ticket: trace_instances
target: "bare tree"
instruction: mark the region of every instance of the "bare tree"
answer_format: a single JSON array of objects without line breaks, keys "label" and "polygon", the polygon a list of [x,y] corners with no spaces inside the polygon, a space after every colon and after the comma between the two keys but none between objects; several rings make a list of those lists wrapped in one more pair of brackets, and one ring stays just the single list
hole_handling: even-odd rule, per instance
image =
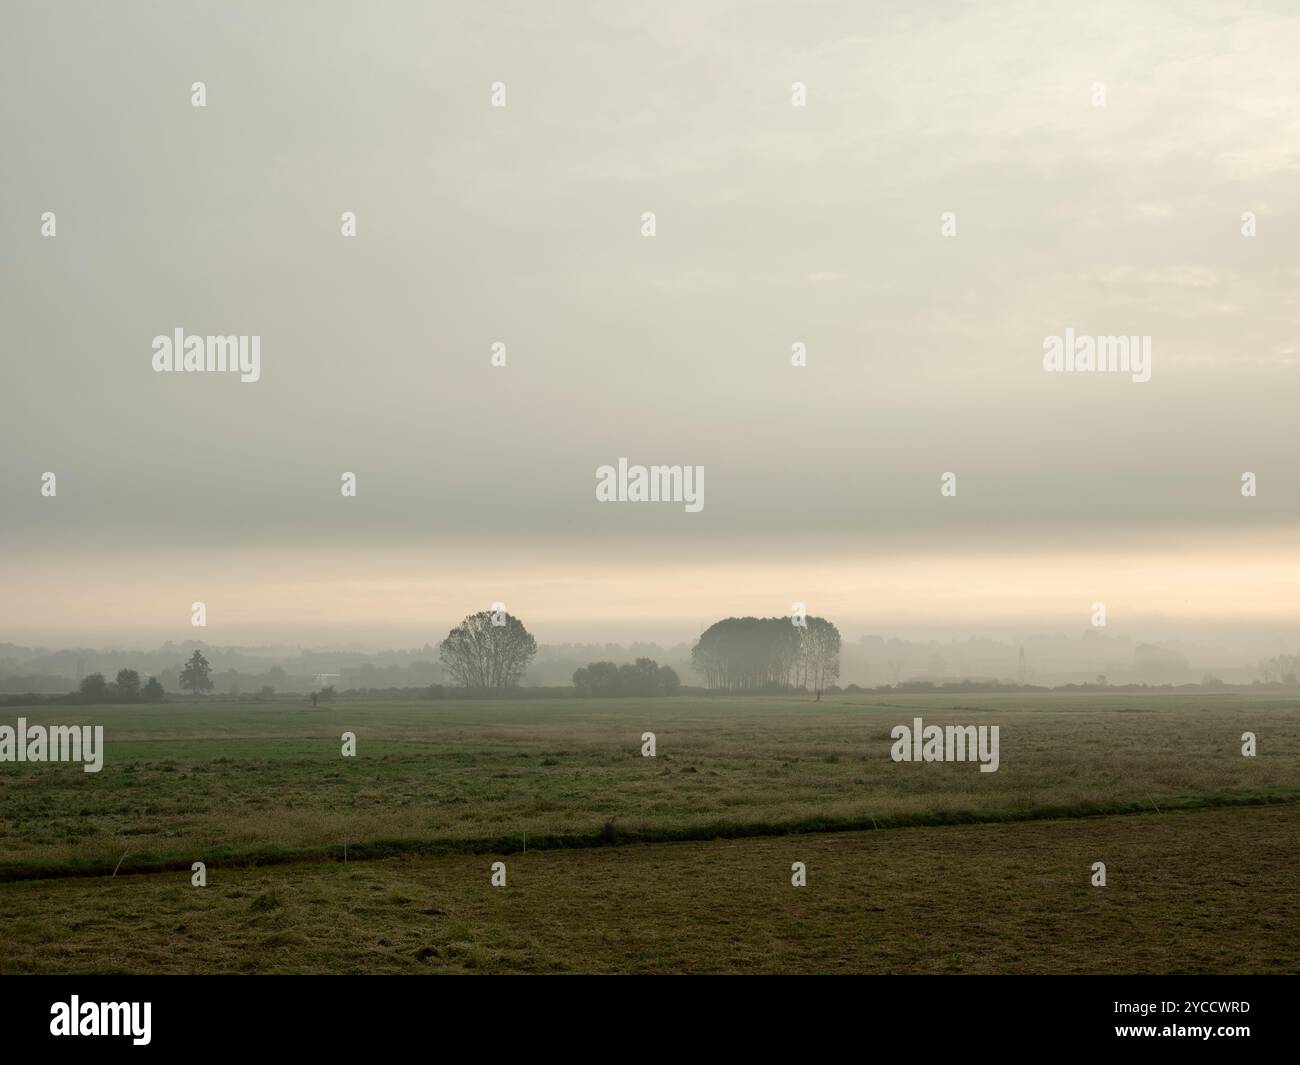
[{"label": "bare tree", "polygon": [[806,683],[810,683],[818,698],[828,683],[832,683],[839,677],[839,656],[841,648],[841,636],[836,626],[823,618],[809,617],[800,642],[800,657],[803,663],[803,675]]},{"label": "bare tree", "polygon": [[518,683],[536,652],[536,642],[517,618],[507,614],[495,614],[503,623],[494,625],[494,612],[484,611],[466,617],[440,645],[440,658],[455,683],[470,689],[495,691],[514,686]]}]

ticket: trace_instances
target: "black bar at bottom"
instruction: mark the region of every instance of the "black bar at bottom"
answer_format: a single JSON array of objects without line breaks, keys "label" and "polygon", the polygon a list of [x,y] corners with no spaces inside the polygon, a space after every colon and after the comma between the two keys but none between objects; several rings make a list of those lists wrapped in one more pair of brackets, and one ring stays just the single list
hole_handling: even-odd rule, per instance
[{"label": "black bar at bottom", "polygon": [[606,1051],[631,1045],[677,1048],[760,1041],[768,1052],[783,1044],[813,1052],[836,1031],[879,1049],[881,1039],[917,1049],[1085,1049],[1126,1044],[1161,1049],[1203,1047],[1213,1052],[1265,1050],[1293,1044],[1296,977],[755,977],[617,978],[557,977],[468,979],[391,977],[215,977],[8,977],[0,982],[0,1050],[99,1052],[114,1044],[132,1052],[189,1052],[206,1043],[228,1053],[243,1047],[331,1051],[390,1049],[408,1039],[425,1041],[432,1048],[469,1044],[488,1054],[521,1040],[575,1041],[594,1054],[602,1044],[590,1040],[608,1037]]}]

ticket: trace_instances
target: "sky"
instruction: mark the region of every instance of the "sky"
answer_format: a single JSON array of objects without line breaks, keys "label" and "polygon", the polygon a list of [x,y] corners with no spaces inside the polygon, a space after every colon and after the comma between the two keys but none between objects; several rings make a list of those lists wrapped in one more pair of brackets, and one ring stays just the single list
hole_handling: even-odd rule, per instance
[{"label": "sky", "polygon": [[[1300,13],[1291,4],[427,3],[18,3],[0,13],[0,642],[118,644],[192,638],[191,603],[206,603],[209,641],[436,642],[460,616],[502,601],[542,640],[688,640],[719,616],[788,614],[794,601],[856,632],[1085,630],[1100,600],[1115,632],[1256,634],[1270,646],[1300,645],[1300,482],[1296,398],[1300,385]],[[619,462],[705,467],[704,507],[597,500],[596,469]],[[260,377],[154,371],[153,339],[186,334],[260,336]],[[1150,337],[1152,376],[1045,372],[1044,339],[1074,335]],[[342,473],[356,474],[356,497],[340,494]]]}]

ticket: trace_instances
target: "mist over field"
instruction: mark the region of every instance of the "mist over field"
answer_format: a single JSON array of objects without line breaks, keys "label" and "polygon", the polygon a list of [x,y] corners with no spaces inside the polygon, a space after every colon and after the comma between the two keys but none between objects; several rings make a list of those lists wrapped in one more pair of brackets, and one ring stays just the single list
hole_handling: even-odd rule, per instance
[{"label": "mist over field", "polygon": [[[879,687],[909,684],[1001,683],[1005,685],[1132,684],[1156,685],[1294,683],[1300,660],[1285,637],[1238,634],[1237,639],[1213,642],[1175,636],[1157,643],[1096,630],[1013,636],[862,636],[844,641],[840,650],[839,686]],[[178,672],[194,649],[201,649],[213,668],[214,692],[225,695],[254,694],[267,684],[282,692],[308,692],[327,683],[339,689],[411,689],[450,684],[435,640],[416,647],[386,649],[339,643],[315,647],[284,645],[228,646],[184,638],[148,648],[35,648],[0,642],[0,694],[71,692],[85,675],[99,671],[110,678],[121,668],[158,676],[167,691],[176,693]],[[705,679],[693,668],[691,652],[697,637],[676,643],[541,642],[522,680],[524,687],[571,686],[574,671],[596,660],[626,664],[645,656],[676,669],[684,685],[705,685]]]}]

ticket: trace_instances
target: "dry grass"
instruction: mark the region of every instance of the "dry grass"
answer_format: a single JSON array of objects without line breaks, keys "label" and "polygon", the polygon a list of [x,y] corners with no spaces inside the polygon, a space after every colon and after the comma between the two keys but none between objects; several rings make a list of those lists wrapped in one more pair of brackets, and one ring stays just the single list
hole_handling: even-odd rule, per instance
[{"label": "dry grass", "polygon": [[[275,858],[301,847],[339,855],[346,841],[356,855],[438,841],[467,848],[503,847],[527,833],[531,848],[575,839],[598,841],[612,822],[620,839],[691,837],[856,825],[1031,816],[1044,810],[1079,814],[1106,808],[1173,806],[1205,797],[1294,797],[1300,794],[1300,717],[1288,700],[1275,697],[1093,695],[1083,696],[955,696],[798,702],[782,699],[712,699],[338,704],[317,709],[279,704],[107,708],[86,717],[62,708],[6,711],[5,720],[105,723],[108,751],[104,771],[87,775],[74,766],[6,764],[0,774],[0,878],[39,866],[109,872],[127,851],[126,870],[203,859]],[[898,765],[889,760],[889,728],[918,714],[929,723],[995,723],[1001,726],[1001,770],[981,775],[974,765]],[[1247,728],[1260,736],[1259,758],[1241,758],[1239,737]],[[359,736],[359,758],[341,759],[339,736],[347,729]],[[657,732],[659,758],[640,758],[640,734]]]},{"label": "dry grass", "polygon": [[[188,873],[0,884],[0,973],[229,972],[503,973],[507,972],[950,973],[1165,973],[1294,972],[1300,969],[1300,913],[1293,894],[1300,875],[1300,807],[1282,806],[1107,818],[625,847],[508,856],[508,887],[489,887],[490,856],[456,856],[250,870],[211,869],[208,888],[190,888]],[[1109,887],[1089,887],[1090,866],[1099,859],[1108,865]],[[790,864],[797,859],[808,866],[808,887],[790,887]]]}]

